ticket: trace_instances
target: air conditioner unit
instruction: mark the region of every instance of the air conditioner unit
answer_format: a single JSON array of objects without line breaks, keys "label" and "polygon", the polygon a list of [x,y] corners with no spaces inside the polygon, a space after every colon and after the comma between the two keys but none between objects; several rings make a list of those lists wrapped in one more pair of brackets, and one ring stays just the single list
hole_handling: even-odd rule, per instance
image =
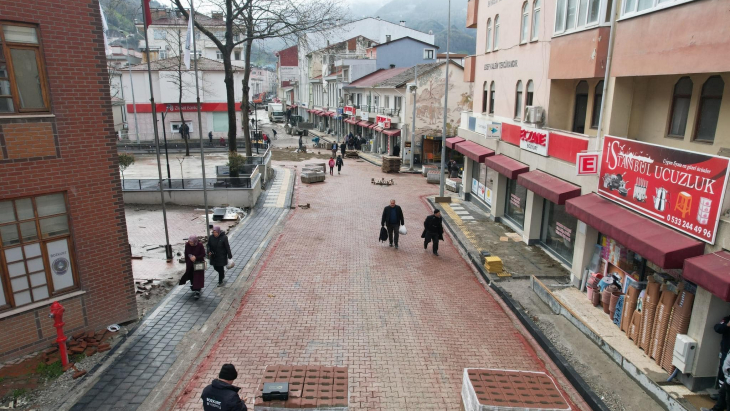
[{"label": "air conditioner unit", "polygon": [[542,124],[544,121],[544,111],[543,107],[539,106],[526,106],[524,116],[526,123],[538,124]]},{"label": "air conditioner unit", "polygon": [[673,355],[672,365],[676,366],[679,369],[681,373],[688,373],[691,371],[695,355],[696,354],[697,342],[689,336],[682,334],[678,334],[676,340]]}]

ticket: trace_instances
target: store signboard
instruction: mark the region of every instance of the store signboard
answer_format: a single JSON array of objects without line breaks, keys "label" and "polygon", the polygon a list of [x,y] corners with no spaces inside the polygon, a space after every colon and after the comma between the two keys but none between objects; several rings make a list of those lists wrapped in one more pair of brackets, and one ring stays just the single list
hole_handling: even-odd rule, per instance
[{"label": "store signboard", "polygon": [[600,152],[585,152],[583,153],[576,153],[576,158],[577,176],[594,175],[598,175],[598,166],[600,158]]},{"label": "store signboard", "polygon": [[389,117],[377,115],[376,118],[376,122],[378,126],[383,128],[388,130],[391,126],[391,120]]},{"label": "store signboard", "polygon": [[520,133],[520,148],[543,156],[548,156],[549,132],[544,130],[522,127]]},{"label": "store signboard", "polygon": [[68,247],[68,239],[62,239],[46,243],[46,249],[51,267],[53,284],[56,291],[64,289],[73,286],[74,284],[70,253]]},{"label": "store signboard", "polygon": [[344,113],[352,116],[356,115],[356,110],[354,106],[345,106],[343,110]]},{"label": "store signboard", "polygon": [[475,128],[475,132],[486,136],[488,132],[488,127],[490,122],[486,119],[478,117],[476,119]]},{"label": "store signboard", "polygon": [[299,76],[299,66],[280,66],[279,70],[280,82],[291,81],[296,81]]},{"label": "store signboard", "polygon": [[707,243],[714,244],[730,168],[730,159],[701,153],[687,151],[609,136],[604,138],[599,177],[598,193],[604,197]]},{"label": "store signboard", "polygon": [[487,138],[500,139],[501,137],[502,123],[496,122],[490,122],[487,128],[487,132],[486,136]]}]

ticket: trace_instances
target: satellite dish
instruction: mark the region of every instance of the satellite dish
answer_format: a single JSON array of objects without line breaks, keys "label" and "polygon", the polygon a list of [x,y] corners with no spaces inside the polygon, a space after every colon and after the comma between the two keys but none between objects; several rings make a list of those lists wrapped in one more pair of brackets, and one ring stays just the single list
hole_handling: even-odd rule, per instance
[{"label": "satellite dish", "polygon": [[431,35],[433,35],[433,30],[429,30],[428,34]]}]

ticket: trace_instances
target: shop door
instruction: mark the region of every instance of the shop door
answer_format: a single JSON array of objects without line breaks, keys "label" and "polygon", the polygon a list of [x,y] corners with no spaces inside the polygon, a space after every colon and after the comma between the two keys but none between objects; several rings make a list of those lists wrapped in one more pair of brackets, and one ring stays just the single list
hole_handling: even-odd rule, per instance
[{"label": "shop door", "polygon": [[524,227],[525,209],[526,205],[527,189],[524,187],[518,184],[516,180],[508,179],[508,188],[507,195],[505,199],[505,216],[522,230]]}]

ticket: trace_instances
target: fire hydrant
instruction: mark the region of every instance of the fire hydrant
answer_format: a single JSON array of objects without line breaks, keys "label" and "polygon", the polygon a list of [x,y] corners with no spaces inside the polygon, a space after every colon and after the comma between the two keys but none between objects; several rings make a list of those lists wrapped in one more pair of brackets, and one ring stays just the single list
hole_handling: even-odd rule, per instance
[{"label": "fire hydrant", "polygon": [[57,342],[59,346],[59,352],[61,360],[63,366],[67,366],[69,362],[66,344],[67,338],[64,334],[63,327],[65,324],[63,321],[63,315],[65,308],[58,302],[54,302],[51,306],[51,312],[49,317],[54,319],[54,326],[57,331]]}]

